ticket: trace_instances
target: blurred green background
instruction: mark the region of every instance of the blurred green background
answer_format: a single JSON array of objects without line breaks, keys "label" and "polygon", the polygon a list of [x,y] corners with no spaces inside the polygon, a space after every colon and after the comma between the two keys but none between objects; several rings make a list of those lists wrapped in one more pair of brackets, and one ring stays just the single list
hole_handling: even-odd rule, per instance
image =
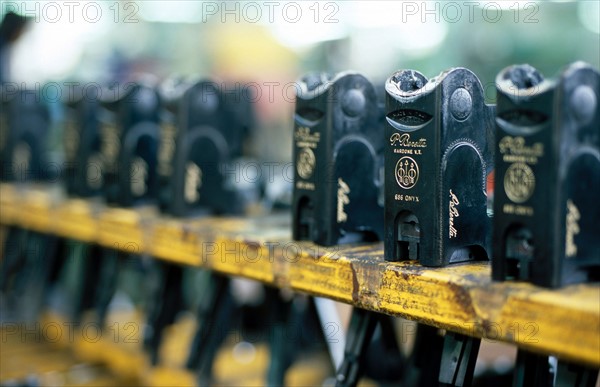
[{"label": "blurred green background", "polygon": [[257,110],[259,122],[254,152],[262,159],[285,161],[291,159],[291,133],[294,89],[291,83],[308,71],[316,70],[334,72],[351,69],[361,72],[377,84],[382,84],[389,75],[400,68],[415,68],[431,78],[449,67],[463,66],[473,70],[481,78],[489,102],[495,101],[494,77],[502,68],[515,63],[528,63],[536,67],[546,76],[555,76],[567,63],[582,60],[600,67],[600,2],[595,0],[578,2],[496,1],[419,2],[409,1],[260,1],[254,2],[188,1],[95,1],[93,2],[3,1],[0,7],[3,15],[10,11],[26,15],[31,19],[22,35],[10,48],[10,58],[3,63],[9,70],[8,80],[28,85],[53,81],[103,82],[128,79],[132,74],[143,72],[151,73],[162,79],[172,74],[212,76],[258,91]]}]

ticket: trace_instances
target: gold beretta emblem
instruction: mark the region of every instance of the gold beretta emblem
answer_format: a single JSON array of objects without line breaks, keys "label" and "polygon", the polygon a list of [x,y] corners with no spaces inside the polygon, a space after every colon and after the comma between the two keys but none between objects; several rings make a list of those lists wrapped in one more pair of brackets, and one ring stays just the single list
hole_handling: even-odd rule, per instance
[{"label": "gold beretta emblem", "polygon": [[306,147],[301,149],[297,157],[296,163],[297,171],[300,177],[306,179],[310,177],[313,173],[316,163],[316,159],[313,151],[310,148]]},{"label": "gold beretta emblem", "polygon": [[504,188],[507,195],[510,200],[516,203],[522,203],[529,199],[533,193],[535,186],[535,176],[533,171],[527,164],[521,163],[513,163],[507,170],[504,179]]},{"label": "gold beretta emblem", "polygon": [[397,163],[395,169],[395,177],[397,182],[401,188],[408,189],[414,187],[418,180],[419,176],[419,170],[418,165],[415,160],[410,157],[405,156],[401,158]]}]

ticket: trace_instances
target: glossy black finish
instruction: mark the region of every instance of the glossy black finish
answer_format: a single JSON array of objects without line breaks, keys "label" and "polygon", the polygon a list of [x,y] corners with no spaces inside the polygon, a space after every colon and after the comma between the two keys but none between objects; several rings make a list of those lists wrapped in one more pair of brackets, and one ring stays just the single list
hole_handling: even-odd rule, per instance
[{"label": "glossy black finish", "polygon": [[103,188],[108,203],[125,207],[152,202],[156,200],[158,184],[157,173],[157,158],[159,135],[159,123],[160,101],[158,93],[152,85],[140,82],[118,85],[103,92],[101,104],[102,108],[98,114],[100,130]]},{"label": "glossy black finish", "polygon": [[425,266],[444,266],[450,263],[486,259],[490,256],[489,251],[491,221],[487,214],[486,177],[493,167],[493,106],[485,105],[483,91],[479,79],[470,71],[462,67],[446,71],[429,81],[417,71],[405,70],[393,74],[386,83],[387,98],[386,102],[385,195],[385,259],[389,261],[418,260]]},{"label": "glossy black finish", "polygon": [[250,99],[238,93],[228,94],[218,82],[207,80],[175,84],[163,92],[168,102],[161,125],[161,147],[159,151],[160,203],[162,210],[176,216],[192,216],[205,213],[228,214],[241,214],[253,195],[243,196],[250,190],[242,172],[244,166],[240,157],[244,156],[243,147],[248,138],[254,120]]},{"label": "glossy black finish", "polygon": [[102,194],[102,167],[101,142],[98,118],[99,99],[85,94],[85,89],[77,87],[73,89],[65,103],[65,119],[63,133],[63,144],[65,159],[65,167],[64,180],[68,195],[86,198]]},{"label": "glossy black finish", "polygon": [[3,85],[1,89],[0,130],[0,180],[15,182],[47,180],[56,169],[56,165],[50,165],[48,158],[48,138],[50,130],[50,116],[47,104],[44,100],[39,90],[14,90],[7,85]]},{"label": "glossy black finish", "polygon": [[600,280],[600,240],[598,230],[600,215],[600,111],[600,75],[597,69],[580,62],[568,66],[555,80],[544,80],[536,70],[529,65],[511,66],[501,71],[496,80],[498,93],[496,125],[496,181],[494,199],[494,259],[492,263],[492,275],[495,280],[517,279],[548,287],[558,287],[568,284]]},{"label": "glossy black finish", "polygon": [[294,184],[292,209],[293,213],[293,237],[297,240],[309,240],[325,246],[349,242],[382,240],[383,234],[383,204],[381,175],[383,164],[383,113],[377,101],[374,87],[364,76],[353,73],[341,73],[331,79],[323,75],[312,74],[300,80],[296,103],[293,140]]}]

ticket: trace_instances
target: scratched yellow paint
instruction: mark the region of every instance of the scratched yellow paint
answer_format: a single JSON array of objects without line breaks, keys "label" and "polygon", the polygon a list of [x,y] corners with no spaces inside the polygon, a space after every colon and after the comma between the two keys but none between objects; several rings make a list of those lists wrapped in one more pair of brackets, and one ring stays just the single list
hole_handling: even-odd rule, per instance
[{"label": "scratched yellow paint", "polygon": [[[517,344],[528,349],[600,367],[600,286],[596,284],[571,286],[558,290],[543,289],[529,284],[512,282],[496,283],[491,281],[489,263],[462,264],[444,268],[425,268],[414,262],[384,262],[382,244],[323,248],[307,242],[293,242],[289,240],[289,221],[247,218],[204,218],[184,221],[162,218],[153,213],[111,208],[101,211],[91,222],[97,221],[100,225],[97,241],[112,248],[116,241],[121,248],[130,242],[137,243],[140,249],[169,261],[207,268],[227,274],[246,277],[282,287],[338,300],[365,308],[484,338]],[[31,195],[13,195],[11,185],[1,185],[1,191],[10,193],[0,199],[1,209],[12,208],[19,218],[25,209],[43,209],[35,222],[23,223],[50,233],[57,231],[50,225],[57,213],[51,206],[51,201],[37,190]],[[7,225],[13,218],[2,215],[0,221]]]},{"label": "scratched yellow paint", "polygon": [[288,264],[288,282],[291,288],[317,295],[321,295],[344,302],[351,303],[353,300],[353,272],[350,261],[344,258],[332,258],[326,255],[318,257],[309,254],[310,246],[299,243],[297,248],[298,253],[295,256],[288,252],[285,256]]},{"label": "scratched yellow paint", "polygon": [[517,284],[515,291],[510,293],[501,309],[501,314],[498,319],[500,327],[504,329],[504,333],[510,341],[518,342],[522,347],[541,352],[554,352],[557,348],[561,348],[560,354],[567,358],[583,361],[596,366],[600,365],[600,288],[588,286],[572,286],[565,289],[561,292],[557,291],[541,290],[527,284]]},{"label": "scratched yellow paint", "polygon": [[193,266],[200,266],[202,262],[202,250],[204,246],[201,236],[196,230],[193,223],[178,221],[171,219],[158,219],[151,228],[150,242],[148,245],[149,252],[154,256]]},{"label": "scratched yellow paint", "polygon": [[207,242],[204,258],[212,269],[231,275],[242,276],[273,284],[274,276],[273,264],[274,258],[268,248],[261,243],[249,243],[240,239],[216,238],[214,242]]}]

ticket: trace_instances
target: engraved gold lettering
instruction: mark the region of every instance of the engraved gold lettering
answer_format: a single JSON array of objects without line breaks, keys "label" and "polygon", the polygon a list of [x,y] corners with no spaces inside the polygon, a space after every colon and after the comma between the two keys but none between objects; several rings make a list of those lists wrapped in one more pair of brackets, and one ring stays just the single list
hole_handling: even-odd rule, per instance
[{"label": "engraved gold lettering", "polygon": [[395,194],[394,199],[398,201],[412,202],[416,202],[416,203],[420,202],[420,200],[419,196],[409,195],[399,194]]},{"label": "engraved gold lettering", "polygon": [[456,195],[449,189],[449,195],[450,199],[449,204],[449,238],[457,237],[457,230],[454,226],[454,218],[459,217],[459,212],[457,207],[460,203]]},{"label": "engraved gold lettering", "polygon": [[158,173],[163,176],[167,176],[171,175],[172,171],[172,165],[171,163],[173,155],[175,151],[176,143],[175,144],[176,129],[174,125],[170,124],[162,124],[161,127],[161,139],[158,157]]},{"label": "engraved gold lettering", "polygon": [[502,210],[503,213],[507,214],[511,214],[529,216],[533,216],[534,212],[533,208],[529,206],[518,205],[510,204],[504,204]]},{"label": "engraved gold lettering", "polygon": [[411,141],[410,134],[406,133],[401,134],[399,133],[394,133],[390,138],[390,146],[398,146],[414,148],[423,148],[427,147],[427,142],[425,138],[421,138],[416,141]]},{"label": "engraved gold lettering", "polygon": [[301,189],[310,190],[314,191],[315,190],[315,186],[313,183],[309,182],[302,181],[298,181],[297,183],[296,181],[296,188]]},{"label": "engraved gold lettering", "polygon": [[344,206],[350,202],[348,195],[350,193],[350,189],[346,183],[340,178],[338,178],[337,204],[337,223],[345,222],[347,219],[347,214],[344,210]]},{"label": "engraved gold lettering", "polygon": [[514,214],[515,210],[514,209],[515,206],[511,204],[504,204],[502,209],[504,213],[509,214]]},{"label": "engraved gold lettering", "polygon": [[190,161],[186,166],[186,176],[185,181],[184,196],[187,203],[192,203],[196,202],[199,198],[199,190],[202,184],[202,171],[200,167],[195,163]]},{"label": "engraved gold lettering", "polygon": [[567,202],[566,230],[566,236],[565,255],[569,258],[576,256],[577,252],[577,247],[574,241],[574,236],[580,233],[580,228],[578,222],[581,216],[580,212],[573,202],[569,199]]},{"label": "engraved gold lettering", "polygon": [[536,143],[530,146],[526,146],[524,137],[517,137],[505,136],[499,143],[499,150],[503,157],[503,162],[519,162],[531,164],[536,164],[539,157],[543,156],[544,152],[544,145],[541,143]]},{"label": "engraved gold lettering", "polygon": [[518,215],[532,216],[533,214],[533,208],[528,206],[516,205],[514,209],[514,213]]}]

